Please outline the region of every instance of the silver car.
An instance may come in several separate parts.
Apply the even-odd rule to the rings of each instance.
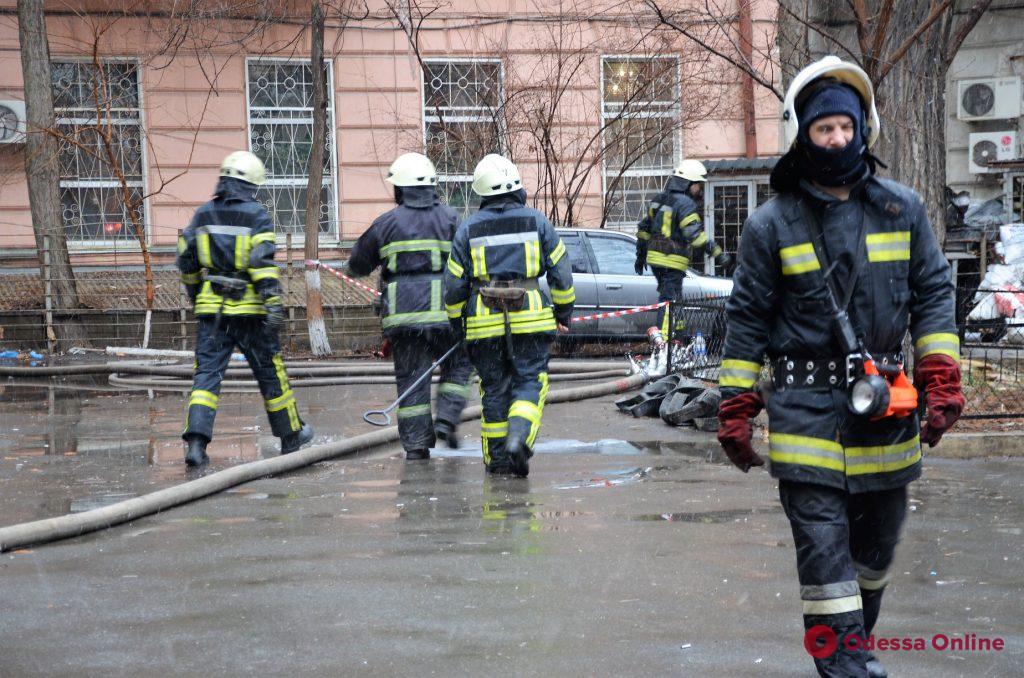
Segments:
[[[657,281],[649,269],[641,276],[636,275],[634,269],[636,238],[628,234],[606,230],[558,228],[558,232],[571,260],[576,294],[574,317],[614,311],[658,303]],[[633,341],[644,338],[649,327],[656,324],[657,310],[611,318],[571,323],[569,338],[583,341],[612,339]],[[700,305],[702,301],[716,299],[720,301],[732,292],[731,278],[706,276],[688,270],[684,283],[684,298]],[[700,331],[709,339],[723,330],[721,314],[706,313],[694,307],[687,330]]]

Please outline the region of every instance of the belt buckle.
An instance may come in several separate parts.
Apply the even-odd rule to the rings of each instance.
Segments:
[[[860,353],[856,353],[852,354],[847,354],[845,361],[846,385],[849,387],[856,379],[855,370],[857,367],[856,361],[863,363],[864,356]]]

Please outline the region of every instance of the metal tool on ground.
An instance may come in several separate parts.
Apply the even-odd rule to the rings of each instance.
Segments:
[[[363,413],[363,419],[369,424],[382,427],[391,425],[391,418],[390,413],[399,407],[403,399],[417,388],[425,379],[429,379],[435,370],[459,348],[462,342],[457,342],[443,355],[436,361],[401,394],[391,405],[381,410],[370,410]]]

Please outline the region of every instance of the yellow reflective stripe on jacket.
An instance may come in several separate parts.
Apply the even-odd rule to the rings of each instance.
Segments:
[[[665,237],[671,237],[672,221],[673,213],[671,208],[663,206],[659,211],[660,211],[662,215],[661,234]]]
[[[451,248],[451,243],[445,240],[425,239],[414,240],[394,241],[380,248],[380,257],[388,257],[396,253],[427,251],[438,250],[442,252],[450,252]]]
[[[791,434],[773,432],[769,434],[769,457],[772,462],[777,463],[799,464],[829,469],[842,472],[846,466],[842,446],[836,441]]]
[[[267,243],[276,244],[276,237],[274,232],[267,231],[255,234],[250,237],[250,245],[255,246],[261,243]]]
[[[650,240],[651,236],[649,232],[642,230],[638,230],[637,235],[637,239],[646,241]]]
[[[700,216],[695,212],[688,215],[681,220],[679,224],[680,228],[682,228],[700,220]]]
[[[911,255],[910,244],[910,231],[899,231],[895,232],[867,234],[866,239],[867,252],[869,262],[883,262],[909,260]]]
[[[808,243],[810,242],[783,248],[779,250],[783,275],[795,275],[817,270],[820,270],[820,265],[814,251],[812,243]]]
[[[199,315],[214,314],[220,311],[223,302],[223,315],[266,315],[264,300],[255,291],[251,284],[247,285],[246,290],[241,300],[225,299],[220,295],[213,292],[209,281],[204,281],[196,298],[195,313]]]
[[[249,274],[252,281],[254,282],[267,279],[279,279],[279,269],[276,265],[267,267],[249,269]]]
[[[960,360],[960,347],[958,334],[950,333],[935,333],[922,336],[915,341],[915,358],[919,360],[929,355],[936,354],[946,355],[958,361]]]
[[[450,273],[455,277],[460,279],[463,277],[464,269],[461,265],[452,258],[449,258],[447,264],[447,268]]]
[[[509,313],[509,323],[512,334],[526,334],[544,332],[552,332],[558,328],[551,308],[547,307],[537,311],[524,310]],[[506,333],[503,314],[485,314],[466,317],[466,339],[473,340],[502,336]]]
[[[685,271],[688,267],[689,259],[683,255],[673,254],[666,254],[653,249],[648,252],[647,263],[652,266],[657,266]]]
[[[552,303],[560,305],[574,303],[576,298],[574,287],[571,287],[567,290],[561,290],[554,288],[550,288]]]
[[[915,435],[912,439],[896,444],[865,447],[845,447],[846,461],[846,475],[859,475],[873,473],[881,473],[899,470],[917,463],[921,458],[921,449],[919,436]]]
[[[235,250],[234,251],[234,260],[235,270],[240,271],[245,271],[248,267],[251,244],[250,235],[236,235],[234,239]]]
[[[553,268],[566,253],[566,249],[562,241],[559,239],[558,243],[549,256],[549,263]]]
[[[721,366],[719,380],[719,387],[752,388],[759,377],[761,369],[761,365],[755,362],[733,359],[724,359]]]
[[[470,252],[472,263],[472,274],[474,278],[481,280],[489,280],[486,264],[486,248],[482,246],[471,248]]]
[[[707,233],[702,231],[692,242],[692,246],[696,247],[700,247],[704,245],[708,242],[708,238]]]
[[[196,238],[197,256],[201,266],[207,268],[212,268],[213,266],[210,244],[210,235],[205,232],[196,232]]]
[[[445,307],[448,319],[457,319],[462,315],[467,302],[463,301],[453,304],[447,304]]]
[[[190,395],[189,403],[189,407],[195,405],[204,406],[214,410],[217,409],[219,399],[218,395],[206,390],[193,390]]]
[[[202,279],[200,273],[181,273],[181,280],[183,284],[190,285],[195,285],[200,283]]]
[[[269,306],[282,305],[282,298],[277,295],[272,295],[274,296],[267,297],[264,301],[265,306]]]
[[[184,255],[188,248],[187,241],[184,236],[179,235],[177,241],[177,251],[179,255]]]
[[[410,325],[440,323],[447,322],[448,316],[445,311],[422,311],[418,312],[396,313],[389,314],[381,320],[382,329],[388,329],[399,326]]]
[[[532,240],[523,243],[525,263],[525,276],[528,278],[534,278],[539,276],[541,272],[541,253],[539,240]]]

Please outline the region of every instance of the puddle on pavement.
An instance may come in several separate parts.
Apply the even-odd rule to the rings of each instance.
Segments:
[[[768,508],[752,508],[698,512],[677,512],[657,514],[643,514],[632,516],[631,520],[646,522],[676,522],[712,524],[733,522],[750,516],[779,513],[782,509],[778,506]]]
[[[709,463],[729,465],[728,460],[718,445],[705,442],[666,441],[628,441],[613,439],[606,439],[593,442],[586,442],[573,439],[554,439],[538,442],[534,449],[535,454],[596,454],[614,456],[650,455],[668,457],[677,456]],[[436,449],[431,450],[432,457],[481,457],[482,453],[479,444],[465,445],[458,450]]]

